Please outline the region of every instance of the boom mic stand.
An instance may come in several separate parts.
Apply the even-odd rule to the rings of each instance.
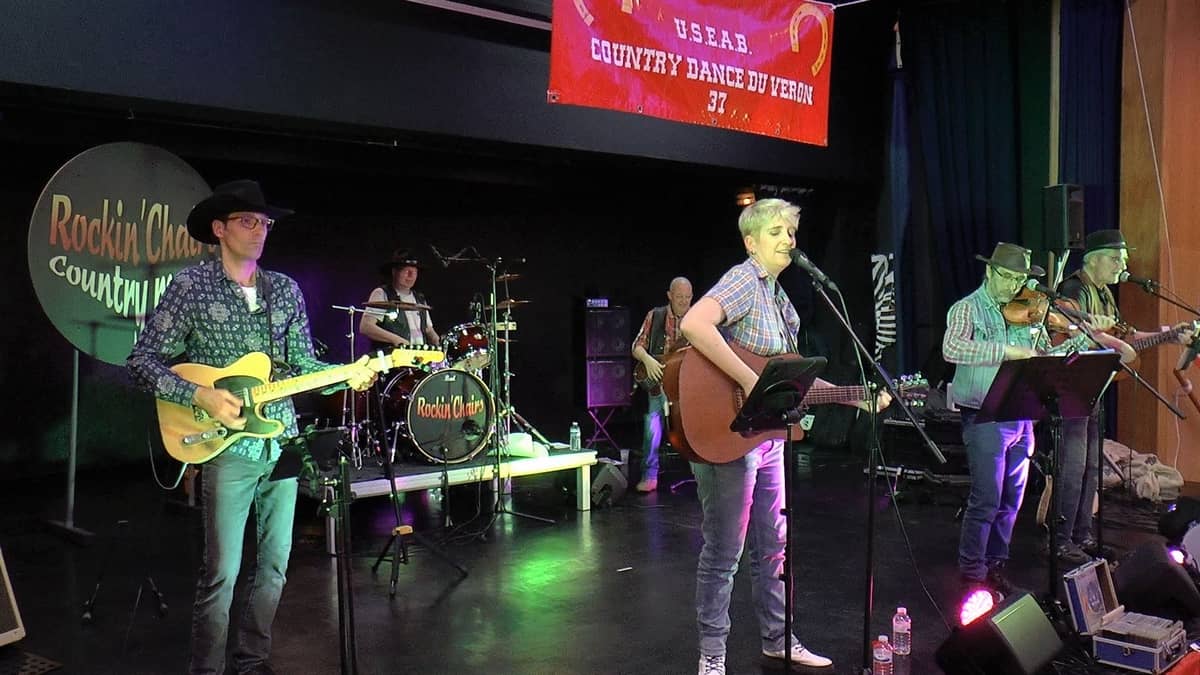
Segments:
[[[866,535],[867,545],[865,567],[862,638],[863,674],[871,673],[871,615],[873,608],[873,590],[875,510],[877,462],[883,460],[880,445],[880,427],[874,397],[868,403],[872,430],[868,452],[868,494],[866,503],[867,515]],[[866,371],[861,366],[864,359],[869,362],[891,396],[894,404],[898,405],[940,464],[946,464],[946,458],[929,436],[900,396],[888,374],[858,337],[848,320],[826,292],[824,286],[814,277],[812,286],[828,306],[855,346],[859,359],[863,385],[867,389]]]

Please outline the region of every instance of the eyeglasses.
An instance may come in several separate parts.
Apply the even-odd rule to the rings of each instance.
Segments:
[[[236,215],[231,215],[227,217],[226,222],[236,222],[244,228],[250,231],[254,230],[261,224],[265,230],[269,232],[275,223],[275,220],[267,217],[261,217],[254,214],[240,214]]]
[[[992,270],[994,275],[1004,280],[1022,283],[1028,278],[1025,274],[1007,272],[993,265]]]

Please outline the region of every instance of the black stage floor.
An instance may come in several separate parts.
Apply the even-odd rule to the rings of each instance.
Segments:
[[[406,496],[405,516],[471,571],[466,580],[418,545],[400,571],[399,595],[389,599],[387,565],[374,575],[369,568],[395,522],[387,499],[364,500],[353,507],[353,583],[359,669],[361,673],[624,674],[695,673],[694,570],[701,539],[694,484],[670,485],[687,477],[686,463],[671,458],[655,495],[628,494],[611,509],[575,512],[571,471],[515,480],[515,508],[558,520],[552,525],[506,514],[490,519],[491,494],[485,487],[463,486],[449,491],[453,530],[445,530],[438,490]],[[92,546],[77,547],[41,525],[62,516],[63,478],[4,485],[11,505],[0,518],[0,540],[29,636],[17,648],[62,663],[66,673],[180,673],[186,671],[190,607],[200,543],[198,515],[156,488],[144,466],[117,472],[81,474],[75,521],[98,534]],[[801,640],[835,659],[835,673],[861,672],[867,482],[859,458],[816,452],[809,473],[796,478],[796,622]],[[938,673],[931,654],[949,633],[938,612],[953,620],[959,591],[956,563],[958,494],[944,489],[919,500],[915,491],[899,504],[904,526],[886,496],[876,499],[875,603],[870,632],[886,632],[894,607],[906,604],[914,620],[913,674]],[[339,655],[335,562],[323,552],[323,526],[317,502],[302,496],[289,579],[275,625],[273,665],[278,673],[338,673]],[[729,673],[776,672],[760,660],[747,574],[741,572],[735,586]],[[1011,577],[1041,594],[1047,583],[1033,515],[1037,494],[1031,490],[1015,536]],[[1123,551],[1154,537],[1155,514],[1149,505],[1110,498],[1108,539]],[[140,577],[151,574],[170,607],[163,619],[144,595],[136,615],[132,612]],[[92,625],[82,625],[79,616],[109,550],[112,554]],[[1107,672],[1073,667],[1058,672]]]

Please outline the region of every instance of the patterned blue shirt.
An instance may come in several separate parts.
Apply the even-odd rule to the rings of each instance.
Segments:
[[[722,309],[726,317],[722,329],[728,339],[760,356],[772,356],[795,351],[795,339],[800,327],[800,319],[788,296],[776,279],[753,258],[748,259],[728,270],[705,296],[714,299]]]
[[[285,274],[259,269],[256,282],[257,309],[252,311],[238,283],[227,276],[220,260],[211,260],[186,268],[175,274],[133,348],[127,366],[137,384],[160,399],[190,407],[197,386],[171,371],[168,364],[184,354],[186,361],[223,368],[250,352],[264,352],[305,374],[331,367],[315,358],[304,300],[298,284]],[[279,443],[274,440],[266,445],[258,438],[242,438],[225,451],[253,459],[275,461],[280,455]],[[298,436],[294,407],[290,399],[280,399],[264,406],[264,415],[285,423],[284,437]]]

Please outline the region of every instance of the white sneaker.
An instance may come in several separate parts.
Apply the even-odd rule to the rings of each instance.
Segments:
[[[726,671],[724,655],[716,656],[707,656],[701,655],[698,667],[698,675],[725,675]]]
[[[832,660],[826,657],[813,653],[798,643],[794,643],[791,648],[791,662],[809,667],[823,668],[832,666]],[[768,658],[783,659],[785,654],[782,649],[776,651],[764,649],[762,653]]]
[[[636,491],[644,493],[647,493],[656,491],[658,482],[656,477],[654,478],[646,478],[641,480],[636,486]]]

